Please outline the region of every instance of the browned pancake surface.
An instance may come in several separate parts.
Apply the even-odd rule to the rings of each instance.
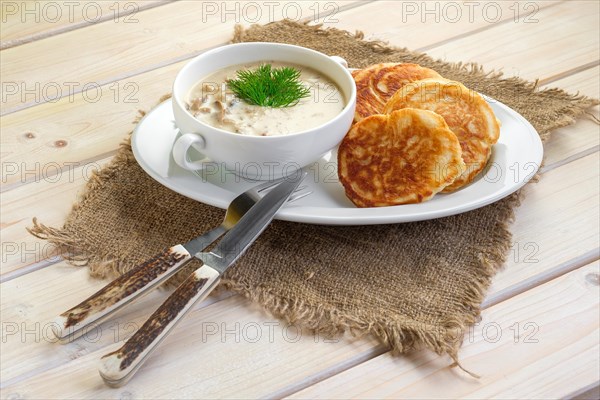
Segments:
[[[430,69],[415,64],[405,63],[383,63],[370,66],[365,69],[351,72],[356,82],[357,92],[357,98],[355,116],[355,123],[368,116],[383,113],[383,109],[386,103],[398,89],[411,82],[427,78],[436,78],[441,77],[438,73]]]
[[[492,147],[498,140],[500,131],[498,122],[489,104],[476,92],[467,88],[458,82],[437,78],[416,81],[406,85],[389,100],[384,109],[384,113],[390,113],[403,108],[418,108],[432,111],[442,116],[459,141],[462,149],[462,155],[466,168],[458,178],[450,185],[444,189],[444,193],[453,191],[471,182],[479,172],[483,170],[491,154]]]
[[[464,168],[460,145],[456,137],[441,117],[432,112],[408,108],[385,115],[376,115],[365,118],[353,126],[341,143],[338,152],[338,175],[349,199],[356,205],[360,207],[386,206],[421,202],[429,199],[455,180]]]

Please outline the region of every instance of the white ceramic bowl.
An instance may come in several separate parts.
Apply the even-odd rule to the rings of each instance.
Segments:
[[[317,51],[297,46],[273,43],[243,43],[220,47],[204,53],[188,62],[177,75],[173,88],[173,110],[176,124],[183,135],[178,138],[173,147],[173,156],[178,165],[189,170],[200,170],[209,162],[222,164],[223,167],[241,176],[253,179],[273,179],[292,173],[296,170],[316,161],[340,142],[347,132],[353,120],[356,100],[356,90],[354,81],[342,59],[331,57]],[[321,125],[305,131],[279,136],[257,136],[241,135],[212,127],[196,119],[186,108],[186,98],[190,90],[199,80],[220,69],[235,65],[261,61],[276,61],[292,63],[312,68],[329,77],[339,88],[346,102],[345,107],[336,117]],[[201,153],[207,158],[194,161],[190,160],[189,153],[191,146]]]

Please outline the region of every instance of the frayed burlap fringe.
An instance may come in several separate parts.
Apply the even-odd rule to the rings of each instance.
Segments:
[[[223,279],[222,286],[243,295],[286,322],[328,336],[349,332],[355,336],[372,335],[397,354],[421,347],[449,355],[458,367],[458,352],[465,333],[478,319],[482,300],[493,276],[503,264],[511,246],[510,224],[521,195],[517,193],[490,206],[461,215],[417,223],[367,227],[322,227],[275,221]],[[128,137],[111,162],[95,173],[61,229],[45,226],[34,219],[30,233],[54,244],[67,260],[76,265],[87,266],[94,277],[112,278],[127,271],[162,248],[191,238],[220,222],[223,212],[170,192],[153,181],[136,164]],[[447,78],[462,81],[465,85],[499,100],[524,114],[536,128],[543,140],[547,140],[552,129],[570,124],[598,101],[556,89],[538,90],[538,83],[515,78],[504,78],[500,71],[485,72],[478,64],[447,63],[422,54],[391,47],[380,41],[365,41],[363,32],[352,33],[281,20],[264,26],[253,26],[246,30],[236,25],[233,41],[271,41],[301,45],[346,58],[352,67],[361,67],[380,62],[415,62],[434,69]],[[135,221],[144,215],[119,214],[111,208],[141,207],[141,211],[156,209],[162,205],[164,209],[147,217],[159,221]],[[169,280],[169,287],[179,284],[198,263]],[[117,247],[118,235],[129,238],[129,246]],[[170,209],[191,209],[188,215],[169,214]],[[167,213],[169,225],[159,218]],[[144,240],[135,240],[136,234],[144,235]],[[153,192],[163,203],[152,200]],[[196,215],[203,215],[203,220],[193,220]],[[140,111],[136,123],[146,112]]]

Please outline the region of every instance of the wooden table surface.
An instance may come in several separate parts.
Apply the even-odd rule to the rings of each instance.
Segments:
[[[478,381],[449,366],[451,359],[424,351],[393,358],[386,348],[367,338],[328,340],[283,325],[240,296],[224,294],[197,305],[127,386],[116,390],[104,386],[97,372],[98,357],[112,350],[140,324],[167,294],[157,291],[110,322],[89,331],[85,338],[62,346],[54,342],[48,321],[100,288],[105,282],[89,279],[86,268],[73,268],[56,255],[53,247],[24,231],[35,215],[45,224],[59,227],[92,172],[111,159],[139,109],[148,109],[169,89],[177,71],[191,57],[229,41],[236,21],[246,26],[287,17],[352,31],[362,30],[367,38],[381,39],[448,60],[478,62],[489,68],[539,82],[540,87],[557,87],[599,98],[599,1],[489,1],[485,2],[339,1],[256,2],[144,1],[1,1],[1,78],[2,82],[1,137],[2,188],[1,205],[2,264],[1,271],[1,397],[9,399],[52,398],[361,398],[450,398],[597,397],[599,380],[599,126],[589,117],[580,119],[576,124],[556,130],[545,148],[546,160],[539,183],[529,185],[513,226],[514,240],[506,267],[496,276],[486,298],[481,320],[467,335],[459,356],[466,368],[483,376]],[[590,112],[598,118],[598,107]]]

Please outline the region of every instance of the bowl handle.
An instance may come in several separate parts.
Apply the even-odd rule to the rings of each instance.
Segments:
[[[334,60],[336,62],[344,67],[344,68],[349,69],[347,61],[343,58],[338,56],[330,56],[330,58]]]
[[[206,163],[211,161],[208,157],[204,157],[202,160],[194,161],[190,161],[188,153],[189,149],[192,147],[201,152],[206,146],[205,140],[201,135],[193,133],[186,133],[179,137],[175,142],[173,146],[172,153],[174,161],[181,167],[191,171],[202,170],[206,165]]]

